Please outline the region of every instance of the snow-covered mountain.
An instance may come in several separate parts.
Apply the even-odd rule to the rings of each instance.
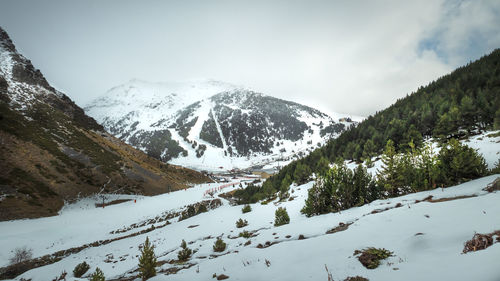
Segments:
[[[132,81],[113,88],[101,97],[93,101],[85,108],[86,112],[113,134],[130,144],[161,160],[199,169],[213,170],[217,169],[246,168],[252,166],[262,166],[275,161],[289,161],[293,156],[298,157],[341,133],[346,127],[353,123],[349,117],[337,120],[313,108],[268,96],[243,87],[212,80],[198,80],[174,83],[153,83],[137,80]]]

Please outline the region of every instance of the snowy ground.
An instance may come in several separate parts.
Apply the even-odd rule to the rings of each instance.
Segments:
[[[109,279],[133,275],[126,273],[137,269],[139,251],[138,247],[148,235],[156,247],[155,251],[161,261],[176,259],[181,240],[185,239],[196,252],[189,262],[196,265],[172,275],[161,274],[150,280],[211,280],[213,273],[229,275],[230,280],[327,280],[325,263],[336,280],[358,275],[375,280],[500,280],[500,269],[496,262],[500,254],[500,242],[485,250],[461,255],[464,242],[472,237],[475,232],[488,233],[499,229],[500,193],[488,193],[481,190],[500,175],[494,175],[453,187],[418,193],[388,200],[379,200],[367,205],[338,213],[307,218],[299,213],[312,182],[298,187],[292,186],[294,200],[280,203],[272,202],[267,205],[253,204],[251,213],[242,214],[240,206],[231,206],[224,200],[223,206],[180,222],[175,219],[171,220],[172,224],[145,234],[90,248],[69,256],[56,263],[29,271],[16,278],[30,278],[34,280],[50,280],[65,270],[70,274],[76,264],[86,260],[93,272],[98,265]],[[132,201],[97,209],[87,200],[66,207],[59,216],[30,220],[20,220],[0,223],[0,248],[6,249],[0,253],[0,266],[5,266],[14,248],[26,245],[34,250],[34,255],[38,256],[96,241],[125,235],[130,233],[112,234],[108,232],[154,217],[164,211],[179,209],[185,205],[206,199],[204,191],[222,184],[199,185],[190,189],[152,197],[137,197],[137,204]],[[378,269],[370,270],[363,267],[353,255],[354,250],[366,247],[383,247],[394,252],[394,256],[385,261]],[[273,227],[274,212],[278,206],[286,207],[291,218],[291,224],[279,227]],[[440,199],[465,195],[477,195],[477,197],[437,203],[414,203],[430,195]],[[212,246],[218,236],[222,236],[229,247],[215,258]],[[234,238],[243,230],[256,231],[257,236],[249,239],[252,244],[245,246],[246,238]],[[324,233],[341,223],[354,222],[346,231],[331,234]],[[238,218],[247,219],[250,225],[242,229],[236,228],[235,223]],[[372,215],[372,210],[393,207],[400,202],[404,207],[396,208]],[[259,243],[263,245],[267,242],[279,242],[265,249],[256,248]],[[165,263],[158,270],[182,266]],[[297,240],[302,233],[307,239]]]
[[[500,268],[496,262],[500,254],[500,242],[484,250],[462,255],[463,244],[476,233],[489,233],[500,228],[500,192],[488,193],[482,189],[500,175],[493,175],[453,187],[412,194],[402,197],[376,201],[364,206],[337,213],[308,218],[300,213],[312,182],[299,186],[292,186],[292,201],[270,203],[266,205],[253,204],[251,213],[242,214],[240,206],[232,206],[223,198],[221,207],[179,222],[177,218],[169,219],[170,224],[157,223],[155,230],[99,246],[91,247],[70,255],[55,263],[26,272],[15,279],[51,280],[64,270],[72,277],[72,269],[83,260],[92,266],[89,273],[100,267],[108,279],[126,278],[137,275],[139,247],[148,235],[156,247],[155,252],[162,265],[157,268],[160,273],[153,280],[211,280],[213,274],[225,274],[232,280],[327,280],[326,265],[336,281],[358,275],[374,280],[500,280]],[[86,198],[65,206],[57,217],[0,222],[0,267],[7,266],[15,248],[26,246],[33,249],[34,258],[101,240],[118,238],[147,229],[152,225],[141,226],[118,234],[111,232],[147,221],[167,212],[183,210],[186,205],[209,199],[207,191],[223,187],[223,192],[238,188],[238,183],[249,179],[241,178],[228,183],[215,183],[199,185],[189,189],[151,197],[124,195],[108,195],[107,202],[120,199],[131,200],[120,204],[98,208],[94,205],[103,201],[100,197]],[[365,269],[353,254],[355,250],[367,247],[382,247],[394,252],[394,256],[385,261],[376,270]],[[478,149],[491,168],[498,158],[500,137],[492,137],[490,132],[472,138],[465,143]],[[186,264],[165,263],[176,259],[183,238],[196,253]],[[278,207],[286,207],[291,219],[290,225],[273,227],[274,213]],[[426,202],[416,203],[430,195],[435,199],[472,195],[476,197],[434,203]],[[222,237],[228,246],[224,253],[214,253],[212,247],[217,237]],[[342,223],[353,223],[347,230],[331,234],[324,233]],[[249,239],[237,237],[242,230],[254,231],[256,235]],[[239,218],[247,219],[249,226],[239,229],[234,224]],[[169,276],[164,273],[168,270],[188,265],[194,265]],[[277,243],[264,248],[256,247],[267,243]],[[371,172],[375,172],[380,163],[376,162]],[[389,209],[372,215],[373,210]],[[299,240],[299,235],[304,235],[307,239]],[[394,208],[400,202],[402,207]],[[250,245],[243,245],[250,240]],[[78,280],[71,277],[67,280]]]

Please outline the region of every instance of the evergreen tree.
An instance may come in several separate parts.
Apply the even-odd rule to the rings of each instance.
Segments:
[[[494,124],[493,126],[495,130],[500,130],[500,107],[495,113],[494,120]]]
[[[154,251],[154,245],[150,244],[149,237],[147,237],[145,242],[142,246],[141,252],[141,256],[139,258],[139,266],[138,264],[140,274],[138,275],[143,279],[141,280],[146,280],[154,276],[156,276],[156,270],[155,268],[157,264],[157,260]]]
[[[354,206],[355,199],[353,196],[354,185],[353,184],[353,172],[343,163],[339,163],[334,166],[327,175],[327,184],[331,190],[331,199],[332,211],[337,212]]]
[[[359,164],[354,171],[353,176],[353,184],[354,188],[353,195],[353,202],[355,206],[361,206],[369,202],[368,195],[368,187],[372,179],[370,174],[368,173],[366,168]]]
[[[419,170],[421,171],[422,179],[422,183],[421,187],[418,191],[432,189],[436,187],[436,182],[439,176],[439,170],[437,156],[434,152],[431,144],[427,144],[420,150],[420,155]]]
[[[280,193],[279,195],[281,201],[289,196],[288,191],[292,182],[290,175],[287,174],[283,180],[282,180],[280,189]]]
[[[311,174],[312,173],[310,168],[305,164],[303,164],[299,162],[296,167],[295,169],[294,176],[295,182],[300,185],[305,183],[308,181]]]
[[[461,119],[461,124],[463,124],[467,130],[469,135],[473,129],[476,127],[477,122],[477,118],[478,112],[475,106],[474,102],[470,96],[464,96],[461,101],[460,109]]]
[[[286,210],[286,208],[279,207],[275,212],[275,219],[274,226],[280,226],[282,225],[287,224],[291,221],[290,220],[289,216]]]
[[[221,238],[217,238],[217,239],[213,246],[213,250],[216,252],[223,252],[226,248],[227,245],[226,244]]]
[[[330,163],[326,157],[321,156],[320,160],[319,160],[317,165],[316,167],[316,171],[318,175],[322,175],[326,173],[326,171],[328,171]]]
[[[326,174],[320,176],[316,181],[313,186],[313,187],[308,190],[308,197],[305,202],[305,206],[301,209],[301,213],[305,214],[308,217],[321,214],[329,213],[332,211],[331,206],[331,188],[325,182],[327,178]]]
[[[95,272],[91,275],[90,281],[105,281],[105,277],[102,271],[99,267],[97,267]]]
[[[178,257],[179,261],[186,261],[190,258],[192,254],[192,250],[187,247],[187,243],[184,241],[186,240],[182,240],[181,244],[181,248],[182,248],[178,253]]]
[[[368,159],[376,155],[375,149],[376,151],[375,145],[372,139],[368,139],[365,143],[363,149],[363,157],[364,159]]]
[[[382,170],[378,171],[377,177],[380,185],[388,192],[389,196],[395,196],[398,194],[398,190],[402,185],[402,181],[403,181],[400,169],[400,165],[398,157],[392,139],[387,142],[386,148],[382,157],[382,161],[383,165]]]
[[[462,145],[457,139],[451,139],[446,146],[442,148],[438,156],[439,163],[443,178],[442,179],[443,183],[448,185],[460,183],[483,176],[487,174],[487,166],[483,157],[475,150],[466,145]]]

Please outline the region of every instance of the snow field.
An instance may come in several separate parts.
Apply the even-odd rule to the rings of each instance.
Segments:
[[[241,211],[242,206],[231,206],[223,198],[224,206],[179,222],[175,219],[170,220],[172,224],[148,233],[87,249],[63,259],[56,263],[29,271],[18,277],[30,278],[34,280],[49,280],[65,270],[71,275],[72,268],[84,260],[91,265],[91,272],[97,266],[101,268],[108,279],[133,275],[126,273],[137,269],[139,247],[148,235],[153,244],[159,261],[176,259],[182,238],[188,242],[188,247],[197,251],[188,262],[197,264],[174,275],[161,274],[149,280],[210,280],[213,273],[228,275],[233,280],[328,280],[324,267],[326,263],[335,280],[342,280],[348,276],[360,275],[373,280],[454,280],[498,280],[500,270],[492,260],[500,255],[500,248],[497,243],[485,250],[461,255],[464,242],[472,238],[474,232],[487,233],[500,228],[498,217],[500,210],[500,193],[488,193],[481,190],[500,175],[494,175],[453,187],[412,194],[401,197],[375,201],[370,204],[337,213],[307,218],[299,212],[313,182],[297,187],[292,185],[294,200],[280,203],[272,202],[266,205],[252,204],[252,211],[243,215]],[[136,203],[128,202],[103,208],[89,209],[69,206],[57,217],[0,223],[0,245],[4,250],[26,245],[33,248],[36,256],[98,240],[127,234],[109,235],[109,231],[155,216],[163,211],[178,208],[190,203],[201,201],[209,185],[201,185],[190,189],[157,196],[140,198]],[[394,252],[394,256],[384,261],[377,269],[369,270],[363,267],[353,255],[354,250],[367,247],[383,247]],[[278,227],[273,227],[274,213],[278,206],[286,207],[291,219],[290,224]],[[440,199],[466,195],[478,195],[470,198],[437,203],[422,202],[415,205],[415,200],[421,200],[430,195]],[[212,247],[217,237],[221,236],[228,247],[221,255],[213,252]],[[243,230],[253,231],[258,230],[248,246],[242,245],[248,240],[243,238],[229,239],[238,235]],[[330,234],[324,233],[341,223],[354,222],[346,231]],[[234,224],[238,218],[248,219],[249,225],[239,230]],[[399,203],[403,206],[375,214],[370,214],[373,210],[393,207]],[[264,245],[267,241],[279,243],[263,249],[255,248],[259,244]],[[2,264],[6,264],[9,252],[1,255]],[[161,271],[174,266],[167,263],[157,269]],[[296,239],[302,234],[308,239],[302,240]],[[47,249],[52,242],[58,244]],[[268,267],[264,260],[271,262]],[[212,258],[213,253],[220,256]]]

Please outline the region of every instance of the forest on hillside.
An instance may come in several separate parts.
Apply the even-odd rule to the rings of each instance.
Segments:
[[[396,153],[408,153],[413,150],[423,148],[425,138],[434,138],[442,144],[446,144],[455,139],[459,139],[480,133],[485,130],[500,129],[500,48],[490,54],[455,70],[451,73],[436,80],[401,99],[397,100],[393,105],[367,118],[357,126],[352,126],[337,138],[331,140],[324,146],[317,149],[307,156],[295,161],[284,167],[275,175],[269,178],[260,188],[251,187],[234,194],[243,201],[253,198],[253,200],[265,198],[268,194],[273,194],[293,182],[304,183],[313,173],[320,174],[327,170],[330,163],[351,160],[370,166],[372,157],[382,154],[390,141]],[[450,180],[442,179],[443,183]]]

